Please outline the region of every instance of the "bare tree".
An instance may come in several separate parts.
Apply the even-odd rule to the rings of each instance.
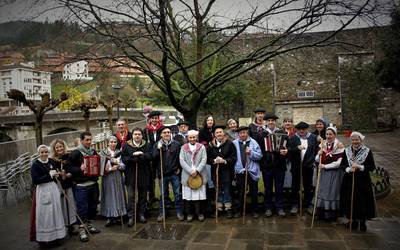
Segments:
[[[71,108],[71,110],[79,110],[83,112],[83,116],[85,124],[85,130],[89,132],[90,130],[90,119],[89,121],[90,115],[90,111],[91,109],[95,109],[97,108],[99,104],[96,98],[95,97],[91,97],[91,98],[82,100],[78,103],[73,104]]]
[[[22,103],[28,107],[33,113],[35,117],[35,123],[34,125],[36,142],[37,146],[43,144],[42,127],[44,115],[49,111],[54,109],[58,106],[64,101],[68,99],[67,93],[62,92],[59,98],[55,99],[50,97],[49,93],[40,94],[41,98],[41,102],[35,102],[32,100],[28,100],[23,92],[19,90],[15,89],[11,89],[11,90],[7,92],[8,98],[15,100]]]
[[[108,118],[109,126],[112,133],[114,133],[113,126],[113,108],[119,104],[120,102],[120,100],[114,95],[108,95],[108,96],[99,100],[99,104],[106,109],[107,114]]]
[[[104,44],[111,43],[116,47],[118,52],[112,58],[123,65],[130,67],[136,67],[145,73],[163,93],[167,95],[171,104],[184,115],[185,119],[195,125],[198,111],[210,91],[243,74],[259,67],[276,56],[303,48],[329,46],[342,42],[333,39],[337,33],[346,28],[358,17],[369,22],[374,16],[377,1],[369,0],[303,0],[279,0],[267,1],[261,6],[262,0],[247,13],[233,18],[219,16],[216,9],[217,1],[181,0],[116,0],[102,4],[97,1],[85,0],[59,0],[75,18],[104,38]],[[317,28],[324,23],[334,21],[338,24],[334,31],[311,39],[304,39],[304,34]],[[284,17],[290,17],[285,25],[279,27],[275,24]],[[122,58],[128,58],[136,64],[134,66]],[[265,25],[266,21],[275,25]],[[252,45],[247,47],[247,42]]]

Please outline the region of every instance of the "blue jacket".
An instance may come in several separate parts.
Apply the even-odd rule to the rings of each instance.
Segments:
[[[249,148],[250,146],[251,151],[250,155],[247,160],[247,170],[251,177],[254,181],[258,181],[260,177],[260,170],[259,161],[262,157],[262,153],[260,147],[256,141],[250,137],[247,138],[246,142],[250,141]],[[242,174],[246,171],[242,163],[241,155],[240,150],[240,143],[242,143],[239,138],[233,141],[237,152],[237,160],[235,166],[235,173],[238,174]]]

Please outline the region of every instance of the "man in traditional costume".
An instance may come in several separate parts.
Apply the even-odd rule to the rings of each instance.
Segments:
[[[166,126],[160,129],[161,135],[161,139],[154,145],[153,152],[153,159],[156,159],[158,163],[157,173],[160,180],[160,193],[164,194],[164,198],[168,196],[169,186],[170,182],[172,187],[174,195],[174,199],[176,214],[178,220],[183,221],[184,219],[182,208],[182,198],[180,177],[181,173],[181,169],[179,161],[179,156],[181,147],[179,143],[171,139],[171,129]],[[163,208],[164,202],[160,198],[159,215],[156,220],[160,222],[164,220]],[[163,176],[160,175],[162,170]]]
[[[268,217],[272,216],[273,202],[273,189],[275,192],[275,203],[274,205],[278,215],[283,218],[286,215],[284,211],[283,202],[283,187],[285,176],[288,141],[289,139],[285,132],[280,129],[276,126],[276,121],[278,118],[274,113],[267,113],[263,116],[266,123],[266,127],[262,132],[263,143],[260,146],[262,150],[263,157],[260,162],[260,167],[262,172],[265,191],[264,200],[265,212],[265,216]]]
[[[256,140],[259,145],[262,144],[263,141],[262,136],[263,130],[265,129],[264,122],[264,116],[266,112],[266,110],[262,107],[258,107],[254,110],[255,116],[255,118],[253,122],[249,125],[249,136],[255,140]]]
[[[217,174],[216,170],[218,165],[218,181],[219,185],[218,192],[218,201],[217,208],[220,213],[225,210],[227,218],[233,218],[232,205],[232,186],[231,184],[234,178],[234,166],[236,162],[237,158],[236,150],[232,141],[228,139],[224,132],[224,126],[216,126],[214,130],[214,138],[209,144],[207,151],[207,161],[211,168],[212,178],[215,186],[217,182]]]
[[[189,122],[182,120],[180,120],[177,124],[179,131],[174,137],[174,140],[180,143],[181,147],[182,146],[189,141],[187,139],[188,135],[188,130],[190,125]]]
[[[237,160],[235,166],[235,172],[239,194],[239,200],[235,217],[239,217],[245,203],[244,197],[247,187],[245,184],[247,177],[247,184],[249,188],[251,200],[251,211],[254,218],[258,218],[257,207],[258,209],[258,181],[261,176],[259,162],[262,156],[261,148],[255,140],[249,136],[249,127],[245,126],[241,126],[236,130],[239,134],[239,138],[233,141],[233,143],[235,146],[237,154]]]
[[[313,207],[311,203],[313,196],[312,188],[313,174],[313,166],[319,147],[318,149],[319,144],[315,135],[308,132],[309,124],[300,121],[295,127],[297,130],[296,134],[290,139],[289,148],[289,155],[291,162],[292,184],[291,198],[292,206],[290,213],[295,216],[298,212],[300,198],[299,194],[301,183],[303,184],[304,196],[304,202],[301,203],[303,207],[307,208],[307,212],[311,215],[313,211]]]
[[[125,183],[128,196],[128,200],[127,207],[129,220],[127,225],[130,227],[134,225],[134,218],[136,215],[141,223],[146,223],[145,213],[146,211],[146,194],[149,183],[150,167],[150,162],[152,158],[152,149],[143,138],[142,131],[139,127],[132,130],[133,138],[127,142],[122,151],[122,159],[125,165]],[[135,204],[138,209],[138,215],[134,213],[135,211]],[[137,199],[137,204],[133,203]],[[137,185],[137,190],[134,189]],[[135,196],[137,191],[137,198]]]
[[[117,149],[122,150],[122,148],[126,142],[127,141],[132,139],[132,134],[133,133],[129,132],[128,123],[126,119],[124,118],[119,118],[116,123],[117,131],[115,134],[115,136],[117,139],[118,140]]]
[[[69,164],[67,171],[72,175],[72,180],[75,184],[73,189],[76,202],[77,212],[82,221],[86,224],[86,226],[81,224],[79,228],[79,237],[82,242],[86,242],[89,240],[88,235],[85,229],[87,229],[93,234],[101,232],[90,223],[90,220],[96,218],[97,209],[97,205],[99,201],[99,187],[97,182],[98,178],[97,176],[87,176],[82,169],[84,166],[84,157],[88,157],[97,155],[96,149],[91,148],[92,140],[92,136],[90,132],[83,132],[80,137],[80,145],[70,153]],[[100,165],[100,160],[96,163]]]

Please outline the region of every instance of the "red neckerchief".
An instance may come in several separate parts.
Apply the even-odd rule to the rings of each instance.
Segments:
[[[125,130],[124,132],[124,136],[123,137],[121,136],[120,131],[118,131],[116,132],[116,136],[119,142],[120,140],[121,144],[121,148],[123,147],[127,139],[128,131],[129,130]]]
[[[148,123],[146,126],[146,127],[148,130],[148,131],[153,133],[157,131],[164,126],[163,125],[161,122],[158,122],[158,123],[154,129],[153,125],[150,124],[152,123]]]

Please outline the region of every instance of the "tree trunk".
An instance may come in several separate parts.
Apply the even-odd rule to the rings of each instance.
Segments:
[[[184,115],[184,120],[190,123],[190,129],[196,129],[198,128],[197,123],[197,110],[190,110],[186,112],[182,112],[183,117]]]
[[[113,126],[113,113],[111,108],[111,110],[107,109],[108,118],[109,126],[110,129],[112,133],[114,133]]]
[[[90,115],[90,111],[87,110],[87,112],[85,109],[84,113],[83,118],[84,116],[85,130],[88,132],[90,132],[90,123],[89,119]]]
[[[39,117],[41,116],[37,117],[36,116],[36,120],[34,126],[35,131],[36,145],[38,146],[43,144],[42,127],[43,117]]]

